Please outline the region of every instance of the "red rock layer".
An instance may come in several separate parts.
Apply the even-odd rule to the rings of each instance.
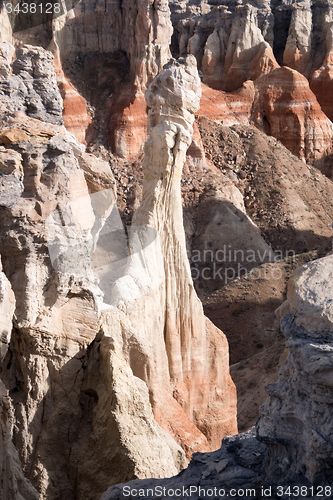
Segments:
[[[143,145],[147,138],[147,109],[143,92],[139,91],[128,105],[123,104],[130,99],[125,93],[117,102],[112,114],[110,124],[109,140],[113,151],[121,157],[128,159],[135,158],[143,149]]]
[[[332,125],[322,110],[314,94],[310,89],[307,79],[298,72],[287,67],[281,67],[257,79],[255,83],[256,95],[253,106],[252,115],[253,122],[259,129],[281,141],[292,153],[308,162],[315,162],[330,154],[332,147]]]
[[[200,108],[197,114],[200,116],[204,116],[211,120],[217,120],[222,121],[224,125],[229,126],[237,123],[248,124],[255,93],[253,82],[247,80],[241,88],[233,92],[228,93],[210,88],[205,85],[202,85],[202,95],[200,103]]]
[[[74,135],[78,142],[86,144],[89,133],[89,126],[91,123],[91,119],[87,111],[86,103],[84,99],[64,77],[59,81],[58,79],[58,85],[63,101],[63,118],[66,129]]]
[[[92,121],[88,113],[85,99],[80,95],[66,78],[63,71],[58,49],[52,46],[54,54],[54,63],[53,63],[58,86],[63,102],[63,118],[66,129],[74,135],[78,142],[85,144],[89,139],[89,126],[92,122]]]
[[[327,36],[327,52],[325,60],[322,67],[313,73],[310,83],[311,89],[315,94],[324,112],[332,122],[333,120],[333,42],[332,27]]]

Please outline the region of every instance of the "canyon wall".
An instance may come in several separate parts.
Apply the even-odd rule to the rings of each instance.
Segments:
[[[42,48],[24,46],[16,50],[7,42],[2,44],[0,103],[2,120],[0,129],[1,201],[2,316],[1,354],[4,359],[1,370],[1,409],[4,446],[1,459],[3,464],[2,489],[15,496],[30,481],[22,498],[35,498],[37,490],[41,498],[96,498],[112,483],[148,476],[165,477],[180,471],[194,451],[216,447],[224,435],[237,431],[235,388],[229,375],[228,346],[225,336],[206,318],[193,286],[186,251],[180,192],[181,174],[187,148],[191,144],[194,115],[200,103],[200,83],[194,58],[171,62],[152,83],[145,96],[149,107],[149,138],[145,147],[143,202],[134,217],[129,237],[130,253],[127,257],[127,241],[115,204],[115,182],[109,164],[89,154],[62,125],[61,98],[57,88],[52,55]]]
[[[278,139],[296,155],[309,163],[315,163],[324,173],[331,175],[329,166],[332,147],[332,131],[329,97],[331,92],[330,69],[332,8],[331,2],[306,0],[294,3],[288,1],[278,2],[261,1],[243,2],[227,1],[220,5],[207,2],[184,4],[174,1],[170,4],[174,29],[172,48],[174,54],[192,53],[197,59],[203,82],[213,88],[226,91],[225,100],[230,101],[229,93],[245,85],[243,94],[248,93],[248,79],[255,82],[256,95],[253,110],[248,117],[255,126]],[[233,114],[221,112],[220,119],[225,123],[231,119]],[[246,110],[247,103],[242,97],[238,104],[239,110]],[[263,100],[270,94],[268,108]],[[288,72],[285,66],[295,71]],[[278,71],[279,65],[285,67]]]
[[[229,374],[227,338],[205,316],[194,289],[186,249],[202,251],[221,249],[226,241],[238,249],[248,246],[274,260],[271,243],[284,250],[292,243],[299,252],[311,245],[323,248],[330,232],[331,181],[287,152],[270,135],[275,137],[300,159],[313,164],[331,178],[332,129],[330,95],[332,4],[327,1],[246,2],[226,1],[224,7],[206,2],[170,3],[158,0],[119,4],[82,2],[51,22],[12,33],[14,19],[0,13],[0,124],[1,284],[1,369],[2,493],[25,498],[66,498],[97,498],[112,484],[137,478],[171,476],[183,468],[193,452],[217,448],[224,435],[236,432],[236,394]],[[324,313],[319,291],[311,280],[289,292],[288,306],[297,325],[286,315],[281,323],[290,344],[290,355],[277,384],[271,388],[257,430],[258,435],[225,438],[225,447],[211,455],[195,455],[190,467],[177,481],[192,481],[195,475],[208,485],[211,477],[230,485],[260,483],[261,478],[293,480],[298,474],[311,484],[329,476],[331,444],[317,432],[320,424],[329,435],[328,409],[317,407],[330,401],[327,358],[316,362],[329,345],[330,311]],[[143,202],[134,214],[128,238],[116,209],[115,190],[122,193],[121,203],[129,205],[128,220],[140,203],[139,173],[143,154]],[[332,271],[326,260],[310,270],[324,290]],[[299,386],[310,402],[303,417],[304,399],[297,400]],[[314,289],[319,302],[313,309],[307,290]],[[321,325],[320,333],[306,330],[307,323]],[[183,228],[181,188],[184,196],[186,237]],[[312,395],[307,372],[322,400]],[[70,133],[100,156],[93,157]],[[172,54],[183,58],[171,61],[156,78]],[[202,287],[202,296],[220,285]],[[107,494],[119,499],[119,487]],[[307,414],[314,418],[314,427],[309,426]],[[305,361],[308,352],[315,364]],[[281,397],[283,412],[277,415]],[[298,445],[290,436],[297,433]]]
[[[146,385],[134,376],[129,366],[114,349],[112,340],[118,331],[127,331],[131,328],[113,313],[109,334],[100,334],[99,316],[103,294],[92,271],[90,255],[93,241],[114,205],[114,180],[109,165],[84,152],[84,148],[61,125],[61,98],[56,86],[51,53],[29,46],[20,49],[11,67],[12,47],[5,43],[1,53],[7,55],[2,67],[1,112],[1,254],[3,263],[2,290],[1,354],[4,358],[1,377],[8,392],[2,394],[2,429],[6,446],[2,450],[2,487],[10,499],[22,491],[23,498],[36,498],[35,490],[27,485],[19,467],[20,461],[25,475],[37,489],[41,498],[96,498],[114,478],[145,477],[152,474],[167,475],[180,469],[185,463],[184,453],[154,421]],[[90,200],[88,185],[92,193],[103,189],[99,203]],[[134,424],[137,430],[135,439],[130,438]],[[14,308],[14,321],[10,326]]]
[[[169,3],[162,1],[150,2],[122,3],[122,8],[111,2],[102,5],[92,2],[78,3],[46,24],[15,31],[15,16],[10,16],[14,31],[12,35],[7,13],[1,12],[2,39],[16,44],[29,43],[47,48],[53,52],[58,82],[64,101],[64,119],[66,127],[82,142],[95,142],[110,146],[113,152],[125,159],[132,159],[141,153],[146,137],[147,114],[144,98],[144,90],[171,56],[191,54],[196,57],[203,83],[214,89],[227,91],[227,102],[231,100],[244,123],[243,115],[264,131],[282,141],[293,153],[311,163],[315,162],[324,173],[331,176],[330,157],[332,146],[330,138],[330,97],[331,93],[330,62],[333,11],[331,3],[325,0],[304,0],[300,2],[253,1],[249,3],[226,0],[222,5],[206,2],[185,4],[175,1]],[[271,79],[265,83],[276,90],[276,97],[270,104],[271,112],[267,114],[261,93],[262,84],[258,81],[255,115],[249,115],[248,104],[228,94],[255,80],[264,75]],[[282,65],[295,71],[288,76],[282,72],[281,79],[275,71]],[[281,114],[282,125],[278,128],[272,115]],[[225,122],[233,113],[216,115]],[[300,74],[308,80],[312,91],[302,88],[306,85]],[[284,103],[285,108],[280,108],[277,99]],[[314,104],[308,107],[307,100]]]

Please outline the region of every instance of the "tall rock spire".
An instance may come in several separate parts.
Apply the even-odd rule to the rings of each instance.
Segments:
[[[194,56],[189,56],[183,59],[171,60],[153,81],[145,93],[146,102],[149,107],[149,137],[145,145],[143,200],[133,219],[132,240],[135,252],[136,266],[130,261],[127,274],[116,282],[113,296],[119,305],[122,301],[132,322],[150,347],[146,357],[146,367],[138,369],[137,353],[131,367],[148,385],[155,417],[162,427],[172,434],[190,455],[193,451],[218,446],[223,436],[236,431],[236,398],[235,389],[229,374],[228,345],[225,336],[204,316],[203,309],[194,289],[187,255],[182,213],[180,182],[186,153],[192,139],[194,116],[199,107],[201,93],[200,82]],[[141,257],[141,275],[138,271],[140,244],[142,248]],[[156,237],[151,244],[151,231],[156,231]],[[142,312],[138,322],[138,310]],[[128,297],[137,297],[132,302]]]

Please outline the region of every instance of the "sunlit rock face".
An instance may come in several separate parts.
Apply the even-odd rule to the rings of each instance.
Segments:
[[[257,91],[252,110],[252,118],[255,125],[263,131],[279,140],[294,154],[307,162],[316,164],[320,168],[323,159],[332,152],[332,133],[333,127],[332,123],[322,111],[316,97],[310,89],[307,79],[298,72],[287,67],[281,67],[257,79],[255,85]]]
[[[3,267],[1,275],[1,378],[6,388],[1,396],[4,442],[1,460],[11,460],[21,491],[25,484],[20,466],[28,481],[24,498],[36,498],[36,489],[41,499],[71,498],[97,498],[111,484],[136,478],[170,476],[180,471],[194,451],[216,448],[224,435],[236,431],[236,394],[229,373],[227,342],[225,336],[206,319],[192,283],[186,249],[181,207],[180,182],[186,151],[192,140],[194,113],[200,108],[200,83],[194,58],[171,62],[152,83],[146,94],[146,101],[151,110],[149,117],[149,137],[145,149],[143,201],[135,216],[129,234],[129,255],[126,236],[115,203],[115,183],[109,164],[89,154],[62,125],[61,98],[56,86],[51,54],[40,48],[25,46],[18,50],[16,60],[12,46],[3,44],[1,89],[0,165],[2,178],[0,222],[1,226],[0,251]],[[47,84],[41,61],[45,61],[49,76]]]
[[[162,427],[171,433],[190,455],[195,450],[217,446],[222,436],[236,430],[235,411],[235,390],[228,372],[228,348],[225,336],[204,317],[202,307],[193,287],[186,250],[185,236],[183,227],[180,188],[181,173],[187,149],[192,141],[194,114],[198,109],[200,100],[200,85],[194,56],[178,61],[172,60],[155,79],[146,91],[146,101],[149,108],[149,137],[145,145],[143,203],[133,217],[133,227],[149,227],[157,233],[152,246],[144,243],[149,234],[141,233],[140,239],[145,248],[143,269],[139,272],[139,258],[133,259],[128,268],[128,274],[116,282],[113,294],[114,299],[123,306],[145,342],[141,347],[138,340],[136,354],[133,353],[132,368],[148,385],[155,417]],[[138,366],[138,356],[145,359],[145,368]],[[146,311],[144,317],[137,315],[140,310]],[[156,303],[165,305],[156,309]],[[144,297],[140,296],[145,289]]]
[[[39,498],[96,498],[112,483],[137,477],[173,475],[185,465],[185,454],[170,436],[158,426],[154,418],[146,384],[134,375],[122,352],[115,349],[117,335],[133,336],[132,326],[124,313],[109,305],[108,322],[101,331],[100,315],[105,303],[97,275],[102,262],[94,254],[104,250],[100,240],[100,231],[115,207],[114,180],[109,164],[85,152],[85,148],[61,125],[61,98],[55,84],[55,75],[50,64],[47,88],[41,61],[52,62],[52,55],[41,48],[23,47],[18,53],[18,58],[2,60],[0,148],[1,187],[0,248],[3,270],[0,275],[1,364],[1,395],[0,399],[2,440],[0,458],[5,474],[0,486],[5,498],[11,494],[27,499]],[[13,48],[6,44],[1,53],[13,54]]]

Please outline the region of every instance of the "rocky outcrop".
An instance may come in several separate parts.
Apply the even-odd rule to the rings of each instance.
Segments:
[[[0,355],[0,361],[2,362],[7,352],[11,336],[12,323],[15,306],[15,297],[9,281],[8,280],[2,270],[2,265],[0,261],[0,301],[0,324],[1,332]]]
[[[333,79],[333,70],[332,66],[333,62],[333,25],[331,25],[327,32],[326,39],[326,49],[327,53],[323,65],[318,70],[314,72],[311,78],[311,88],[317,97],[323,111],[332,122],[333,118],[332,99]]]
[[[223,87],[227,91],[232,91],[240,88],[244,81],[250,79],[254,80],[263,74],[265,74],[278,67],[270,45],[265,41],[261,31],[256,23],[256,13],[252,6],[246,5],[236,9],[225,57],[225,75]]]
[[[64,125],[69,132],[72,133],[78,142],[85,144],[93,138],[91,127],[92,120],[87,110],[87,104],[85,100],[72,85],[65,76],[61,65],[59,49],[56,47],[54,50],[54,66],[58,88],[60,92],[63,107],[62,112]]]
[[[11,499],[38,500],[39,497],[37,492],[23,474],[17,451],[12,443],[14,421],[13,416],[13,408],[7,392],[1,380],[0,381],[0,446],[0,493],[2,498],[7,499]]]
[[[250,123],[251,115],[251,110],[255,94],[255,90],[253,82],[247,80],[240,89],[229,93],[212,89],[202,84],[202,95],[200,103],[200,108],[198,112],[198,117],[204,117],[217,122],[222,122],[225,126],[229,126],[237,124],[247,125]]]
[[[0,14],[0,43],[6,42],[11,43],[12,41],[12,28],[7,13],[4,10],[4,8]]]
[[[312,63],[311,59],[312,37],[312,19],[311,4],[310,0],[298,3],[292,5],[292,14],[289,28],[289,32],[283,56],[283,64],[295,70],[308,77],[310,72]]]
[[[4,76],[23,89],[8,100],[5,77],[2,82],[1,167],[4,176],[15,175],[21,190],[8,202],[13,183],[3,181],[0,250],[4,270],[3,291],[16,300],[15,319],[5,317],[0,349],[5,357],[1,375],[12,404],[12,421],[4,415],[2,427],[8,429],[3,456],[19,457],[24,474],[38,491],[41,499],[66,498],[96,498],[112,483],[151,476],[162,477],[173,475],[186,466],[185,453],[174,440],[178,440],[189,457],[195,450],[216,447],[222,436],[236,431],[236,397],[228,366],[228,345],[225,337],[205,316],[194,289],[187,257],[180,196],[181,173],[187,148],[191,144],[194,115],[200,104],[200,83],[194,58],[171,63],[153,82],[145,96],[150,107],[150,137],[147,141],[144,168],[143,201],[134,218],[129,240],[131,253],[127,259],[127,242],[114,199],[114,178],[107,163],[90,155],[58,121],[62,117],[52,113],[62,101],[58,93],[53,104],[46,101],[45,80],[39,81],[39,60],[53,61],[46,50],[23,46],[12,66],[17,74],[11,80],[9,58],[4,63]],[[34,91],[33,117],[28,116],[28,92],[23,91],[25,80]],[[4,297],[4,307],[11,312],[14,306]],[[25,69],[30,63],[33,67],[30,80]],[[50,82],[54,83],[54,72],[50,71]],[[17,451],[10,442],[11,434]]]
[[[257,424],[256,435],[253,431],[224,439],[220,450],[210,454],[196,454],[186,471],[174,478],[157,481],[153,479],[114,486],[105,492],[101,499],[134,498],[140,489],[152,488],[151,498],[159,498],[159,490],[168,498],[177,498],[180,492],[189,491],[192,485],[192,498],[202,498],[203,491],[213,497],[235,496],[235,489],[243,492],[252,489],[251,498],[261,499],[265,488],[265,496],[272,496],[274,491],[281,493],[283,487],[306,487],[312,498],[316,498],[317,485],[330,488],[332,473],[332,444],[330,439],[332,428],[330,410],[332,403],[332,367],[330,355],[332,348],[332,293],[331,278],[333,270],[332,255],[299,268],[289,285],[287,302],[277,311],[282,318],[281,325],[286,338],[289,351],[287,359],[280,371],[279,381],[266,387],[269,396],[261,411],[261,416]]]
[[[64,118],[66,127],[82,142],[102,143],[123,159],[133,160],[141,153],[146,138],[147,118],[144,91],[146,87],[170,57],[169,45],[175,55],[194,54],[202,74],[202,81],[215,89],[238,91],[247,80],[253,81],[279,68],[277,61],[307,76],[323,110],[330,119],[330,36],[332,17],[332,8],[328,1],[279,2],[257,1],[242,5],[232,0],[227,0],[223,6],[213,6],[205,2],[187,6],[171,1],[172,23],[168,4],[164,2],[137,2],[133,8],[125,2],[121,7],[110,4],[106,10],[86,3],[83,7],[78,5],[52,21],[52,33],[45,35],[45,27],[36,27],[25,34],[15,33],[17,43],[37,41],[52,50],[56,61],[58,81],[64,101]],[[327,157],[326,165],[319,165],[327,175],[331,176],[327,125],[319,124],[320,135],[316,132],[318,123],[314,124],[300,115],[309,115],[307,100],[312,101],[312,96],[306,96],[298,102],[294,118],[301,123],[290,132],[290,127],[282,124],[286,131],[275,131],[273,135],[289,147],[293,153],[311,163]],[[253,121],[269,134],[269,128],[265,120],[266,112],[262,107]],[[240,123],[245,123],[245,110],[238,103],[238,97],[228,97],[240,118]],[[295,104],[286,87],[281,98],[291,107]],[[309,128],[310,144],[303,145],[305,132]],[[249,83],[245,84],[247,90],[242,89],[240,100],[248,93]],[[284,121],[291,120],[288,108]],[[91,8],[96,10],[96,16],[90,17]],[[175,32],[171,41],[172,24]],[[7,21],[2,13],[2,23]]]
[[[190,7],[186,11],[182,10],[182,5],[171,1],[172,19],[175,30],[174,38],[178,38],[176,46],[174,43],[174,52],[178,50],[181,55],[188,53],[195,55],[205,83],[216,89],[231,91],[238,89],[244,81],[255,78],[278,66],[275,60],[271,47],[273,39],[273,18],[269,4],[265,2],[260,2],[256,4],[236,5],[236,2],[227,2],[222,6],[212,6],[204,2],[195,9]]]
[[[28,500],[38,500],[38,494],[24,475],[17,451],[12,441],[14,424],[15,424],[14,411],[11,399],[1,379],[0,380],[0,492],[2,499],[17,498]],[[2,269],[2,265],[0,260],[0,363],[2,364],[7,352],[11,338],[12,322],[15,309],[15,297],[9,281]],[[1,366],[0,377],[2,373],[2,368]]]
[[[19,459],[26,476],[37,489],[41,498],[97,498],[111,482],[150,475],[166,476],[178,472],[185,464],[184,453],[154,420],[147,386],[134,375],[129,365],[115,347],[117,335],[131,337],[133,330],[127,318],[114,308],[108,316],[108,326],[103,323],[104,335],[100,331],[99,315],[103,305],[103,294],[96,281],[101,261],[91,256],[92,251],[102,252],[104,243],[96,244],[101,230],[114,205],[114,180],[108,164],[85,153],[84,148],[62,126],[40,121],[45,118],[54,121],[52,112],[61,101],[59,94],[46,108],[45,87],[38,79],[38,60],[52,61],[52,57],[42,49],[26,47],[21,50],[25,66],[33,59],[37,82],[28,80],[28,71],[23,74],[29,82],[29,89],[36,89],[34,114],[38,119],[26,116],[28,92],[22,91],[9,100],[4,91],[2,101],[2,120],[0,134],[2,172],[7,177],[13,172],[24,185],[24,196],[9,197],[14,182],[3,182],[0,250],[5,274],[10,280],[12,293],[6,277],[1,273],[1,354],[5,357],[1,378],[5,382],[11,401],[3,394],[2,426],[4,443],[0,460],[5,460],[4,491],[24,491],[23,498],[35,498],[36,494],[19,472]],[[18,74],[11,79],[6,67],[8,81],[21,86],[20,57],[12,63]],[[14,327],[9,316],[13,312],[13,293],[16,301]],[[54,82],[54,73],[50,72],[50,82]],[[15,104],[20,111],[12,111]]]
[[[66,127],[83,143],[99,139],[100,128],[106,144],[111,144],[114,152],[122,157],[130,158],[141,152],[146,138],[147,115],[143,94],[147,84],[156,76],[170,57],[169,47],[172,33],[168,3],[164,0],[146,1],[129,2],[118,5],[109,3],[106,8],[94,2],[64,7],[64,14],[54,16],[53,20],[41,18],[41,25],[31,27],[30,19],[25,22],[18,14],[11,15],[11,23],[13,27],[22,24],[21,30],[15,29],[13,34],[6,12],[2,12],[0,17],[3,27],[3,41],[12,42],[14,37],[16,45],[26,44],[40,45],[52,52],[55,57],[57,81],[64,101],[64,119]],[[100,81],[90,86],[82,70],[87,67],[92,79],[96,78],[104,61],[106,66]],[[91,119],[87,112],[86,101],[94,112],[95,127],[89,127]],[[127,66],[125,70],[118,65],[118,58],[126,60]],[[110,74],[110,59],[115,65],[116,76]],[[100,68],[95,68],[91,59],[95,60]],[[102,92],[106,88],[107,94]]]
[[[333,212],[330,201],[333,194],[332,182],[315,168],[310,167],[293,155],[275,139],[264,134],[254,127],[235,125],[227,127],[200,117],[199,124],[205,153],[211,160],[216,168],[231,180],[243,197],[247,214],[259,228],[261,233],[274,250],[281,252],[287,258],[289,249],[298,254],[319,248],[325,253],[330,241]],[[226,194],[232,190],[226,185],[216,183],[207,189],[205,195],[201,197],[202,205],[198,205],[197,210],[201,217],[206,217],[204,206],[208,210],[213,209],[213,192],[219,189]],[[242,253],[229,257],[227,250],[224,257],[227,263],[240,262]],[[254,253],[259,257],[258,249],[260,245],[255,237],[247,248],[257,249]],[[206,228],[206,224],[196,218],[196,227]],[[223,246],[212,245],[213,255],[218,247],[223,250]],[[244,232],[240,232],[244,240],[251,237]],[[231,226],[227,233],[230,237],[234,230]],[[232,203],[236,206],[236,197]],[[220,234],[216,231],[215,238]],[[209,223],[213,224],[214,218]],[[224,237],[223,232],[220,237]]]
[[[7,150],[3,147],[0,147],[0,177],[1,181],[0,192],[0,206],[12,206],[17,202],[23,191],[24,187],[22,180],[23,180],[23,171],[21,163],[22,159],[20,154],[13,150]]]
[[[274,70],[269,74],[263,76],[256,80],[255,84],[257,92],[252,111],[252,118],[254,123],[259,129],[281,141],[292,153],[310,163],[320,165],[322,160],[332,152],[332,134],[333,126],[321,109],[315,96],[310,89],[308,82],[300,73],[287,67],[283,67]]]
[[[265,446],[257,441],[253,430],[249,432],[224,438],[222,448],[212,453],[195,453],[187,469],[174,478],[160,480],[150,479],[143,481],[133,481],[126,484],[120,484],[109,488],[102,496],[100,500],[123,499],[128,498],[132,500],[140,494],[146,495],[155,500],[159,498],[174,500],[188,496],[196,500],[200,500],[206,496],[214,499],[233,497],[238,499],[242,497],[242,493],[247,489],[254,500],[260,500],[260,475],[262,462],[266,453]],[[236,495],[239,489],[240,495]]]
[[[42,498],[92,498],[118,477],[144,477],[148,474],[170,474],[182,465],[182,453],[159,428],[153,418],[145,385],[134,378],[126,363],[112,352],[109,337],[98,340],[98,309],[102,294],[98,288],[89,261],[89,234],[98,215],[98,205],[93,213],[83,172],[79,167],[78,160],[89,164],[89,160],[63,129],[40,126],[41,122],[31,121],[24,117],[25,134],[29,133],[30,143],[16,139],[10,146],[21,150],[26,158],[24,168],[26,172],[34,167],[35,173],[26,179],[26,192],[30,195],[2,214],[3,222],[17,220],[17,225],[11,222],[9,232],[2,234],[1,251],[7,273],[11,274],[11,281],[17,302],[15,328],[6,362],[7,370],[4,376],[12,398],[15,412],[15,441],[25,472],[38,490]],[[52,264],[52,226],[45,227],[45,220],[61,203],[64,225],[75,228],[72,242],[83,253],[66,254]],[[128,426],[133,426],[136,417],[136,440],[129,440]],[[127,424],[123,414],[133,414]],[[8,125],[18,127],[18,118]],[[143,443],[149,443],[149,450],[144,451]],[[77,248],[67,243],[65,249]],[[24,151],[25,144],[29,144],[29,152]],[[171,455],[170,447],[174,449],[175,459]],[[20,390],[15,384],[20,377]],[[51,262],[48,257],[47,243],[51,257]],[[105,463],[110,463],[106,472]]]
[[[58,53],[68,75],[80,90],[83,95],[92,105],[97,107],[96,125],[103,128],[103,134],[107,136],[114,152],[124,158],[130,158],[142,151],[142,146],[146,139],[146,129],[147,123],[145,102],[143,95],[146,86],[157,74],[170,57],[169,47],[172,31],[168,4],[165,0],[147,1],[137,1],[134,6],[130,1],[124,3],[120,6],[115,4],[109,5],[106,11],[103,6],[98,6],[86,2],[82,7],[78,5],[65,15],[53,20],[53,39],[50,48]],[[109,93],[103,97],[102,102],[97,98],[95,88],[92,96],[91,89],[81,80],[82,63],[93,54],[100,60],[111,58],[115,61],[116,78],[120,78],[121,82],[112,89],[112,75],[110,75],[110,64],[102,76],[100,85],[110,87]],[[127,59],[127,69],[119,73],[118,57]],[[70,116],[74,114],[65,108],[65,116],[69,115],[66,122],[70,123]],[[97,14],[90,16],[91,10]],[[83,103],[77,103],[82,109]]]
[[[330,484],[332,471],[332,455],[330,406],[332,402],[331,361],[333,322],[331,275],[333,271],[333,257],[329,256],[299,268],[289,283],[287,301],[278,310],[289,351],[287,361],[281,369],[278,382],[267,387],[269,397],[261,411],[261,417],[257,425],[258,438],[267,444],[268,455],[267,470],[267,482],[283,475],[285,483],[299,483],[301,477],[313,484]]]
[[[7,112],[12,112],[21,111],[33,118],[37,118],[46,122],[59,125],[63,123],[62,114],[62,100],[59,93],[53,67],[53,58],[51,53],[39,48],[35,48],[31,46],[27,46],[17,49],[16,54],[16,58],[11,67],[15,51],[13,46],[5,42],[0,46],[0,66],[1,70],[0,79],[0,112],[2,116]]]
[[[173,53],[191,53],[195,55],[202,73],[202,80],[212,88],[230,91],[240,89],[246,80],[255,80],[273,72],[278,75],[279,64],[298,71],[293,74],[295,89],[290,89],[291,74],[284,74],[287,68],[281,69],[281,83],[285,78],[285,89],[277,82],[282,121],[289,122],[276,127],[266,122],[267,111],[263,102],[257,103],[255,112],[258,116],[252,116],[255,124],[262,130],[280,140],[295,154],[310,163],[319,162],[315,164],[330,177],[332,173],[330,165],[331,161],[330,125],[320,109],[331,119],[330,67],[332,8],[330,2],[324,1],[278,2],[255,1],[245,5],[231,0],[225,2],[225,6],[212,6],[203,2],[193,6],[171,2],[172,20],[175,30],[172,47]],[[311,83],[311,88],[319,102],[309,108],[308,102],[313,103],[313,96],[306,89],[304,99],[300,98],[295,109],[295,98],[292,94],[296,92],[301,96],[303,84],[306,85],[299,73],[306,77]],[[266,85],[275,86],[273,75],[271,80],[262,79]],[[226,119],[224,111],[220,119]],[[318,116],[310,119],[309,114]],[[322,122],[314,125],[313,120]],[[284,138],[283,128],[287,131]],[[309,144],[305,144],[307,135]]]

